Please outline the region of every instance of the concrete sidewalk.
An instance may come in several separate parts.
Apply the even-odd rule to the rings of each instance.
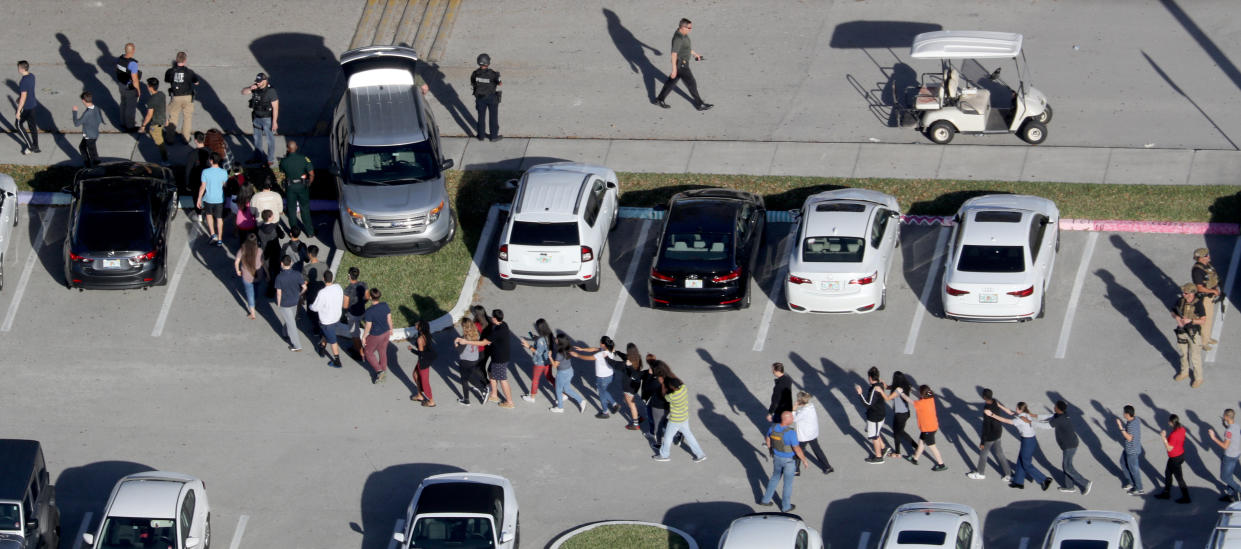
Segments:
[[[1005,146],[863,143],[832,143],[543,138],[507,138],[496,143],[449,137],[443,139],[444,154],[461,170],[522,170],[539,163],[566,160],[602,164],[622,172],[689,173],[876,178],[982,180],[1127,184],[1191,185],[1241,185],[1241,152],[1209,150]],[[41,154],[23,155],[13,147],[0,150],[0,164],[49,165],[81,163],[75,148],[80,136],[68,133],[57,138],[58,146],[45,146]],[[103,159],[158,160],[158,156],[149,138],[125,134],[103,134],[97,144]],[[330,165],[326,137],[307,137],[301,148],[320,166]],[[250,149],[248,139],[230,136],[236,158],[248,158]],[[171,163],[179,165],[189,150],[182,144],[170,147]]]

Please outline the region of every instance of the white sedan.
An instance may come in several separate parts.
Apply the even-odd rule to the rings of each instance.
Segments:
[[[966,201],[956,215],[947,254],[941,295],[945,316],[957,320],[1001,322],[1024,321],[1043,316],[1045,305],[1045,291],[1051,276],[1059,246],[1059,210],[1052,201],[1036,196],[999,194],[975,197]]]
[[[207,549],[210,545],[210,509],[203,481],[189,475],[169,472],[152,471],[129,475],[117,482],[110,496],[97,532],[83,534],[83,543],[96,549],[116,549],[136,547],[157,547],[161,549]]]
[[[803,313],[864,313],[884,308],[886,301],[886,281],[899,239],[900,219],[899,205],[894,197],[879,192],[863,189],[839,189],[809,196],[798,213],[799,223],[790,246],[785,293],[790,310]]]
[[[719,540],[719,549],[822,549],[823,543],[819,532],[807,526],[798,515],[787,513],[770,512],[748,514],[734,520]]]
[[[950,547],[956,549],[982,549],[982,533],[977,513],[969,506],[952,503],[923,502],[901,505],[893,513],[877,545],[877,549],[907,549],[911,547],[927,548],[936,547]]]
[[[1042,546],[1045,549],[1075,549],[1079,548],[1102,549],[1142,549],[1142,545],[1137,521],[1132,515],[1120,512],[1087,510],[1061,513],[1053,520]]]
[[[419,486],[393,536],[401,549],[447,547],[516,549],[519,542],[519,510],[511,482],[497,475],[469,473],[450,473],[427,477]]]

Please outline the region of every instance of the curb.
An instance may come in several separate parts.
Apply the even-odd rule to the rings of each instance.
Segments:
[[[548,549],[559,549],[563,544],[576,535],[580,534],[601,526],[612,525],[633,525],[654,527],[672,532],[680,536],[687,542],[689,549],[698,549],[698,545],[695,539],[687,533],[677,528],[662,524],[644,521],[622,520],[608,520],[584,525],[558,537],[548,547]]]

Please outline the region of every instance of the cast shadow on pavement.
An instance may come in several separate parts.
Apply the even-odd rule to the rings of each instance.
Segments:
[[[756,502],[762,494],[768,473],[764,464],[768,462],[766,449],[750,442],[750,438],[746,436],[733,420],[718,411],[710,398],[698,393],[698,416],[703,425],[711,435],[723,445],[742,466],[752,492],[751,496]],[[763,433],[753,433],[753,440],[762,440]],[[687,458],[691,457],[687,448],[681,447]]]
[[[1027,499],[1015,501],[1005,506],[994,508],[981,517],[984,547],[1023,547],[1022,538],[1028,538],[1030,546],[1037,546],[1055,517],[1064,512],[1084,510],[1081,505],[1064,501],[1044,499],[1037,499],[1043,492],[1036,492]]]
[[[937,396],[940,409],[936,417],[944,439],[953,445],[967,469],[971,470],[975,462],[973,456],[977,450],[979,442],[972,439],[967,428],[963,425],[962,418],[968,418],[981,417],[982,402],[972,403],[966,401],[948,387],[941,387]]]
[[[682,504],[668,509],[660,523],[678,528],[692,536],[700,548],[717,547],[719,537],[724,533],[731,521],[743,515],[755,512],[751,506],[731,501],[698,501],[700,502]]]
[[[86,513],[101,513],[114,486],[122,478],[132,474],[156,470],[152,466],[125,461],[100,461],[76,467],[70,467],[63,470],[54,482],[56,501],[61,513],[61,546],[79,546],[79,539],[75,538],[77,525],[81,524]],[[91,522],[98,525],[100,517]]]
[[[1163,500],[1152,497],[1153,490],[1148,490],[1148,495],[1139,499],[1129,512],[1138,517],[1143,547],[1206,547],[1219,515],[1226,504],[1217,501],[1218,494],[1204,488],[1192,486],[1192,478],[1186,478],[1192,502],[1188,504],[1178,504],[1173,501],[1181,495],[1179,488],[1173,491],[1171,499]],[[1150,517],[1158,517],[1154,521]]]
[[[1179,364],[1179,353],[1169,340],[1163,329],[1156,324],[1138,296],[1117,282],[1114,275],[1105,269],[1097,269],[1094,274],[1105,284],[1105,296],[1115,309],[1130,323],[1143,339],[1160,353],[1166,362],[1175,372]]]
[[[65,155],[69,159],[73,159],[77,153],[76,147],[70,144],[67,138],[56,123],[54,116],[41,101],[35,109],[36,130],[41,133],[44,140],[51,138]],[[10,79],[5,82],[14,95],[9,98],[10,108],[16,113],[16,99],[21,96],[18,82]],[[5,127],[11,129],[10,137],[20,144],[26,144],[18,128],[9,124],[6,118]]]
[[[215,276],[223,288],[232,298],[239,309],[243,314],[248,310],[240,277],[235,275],[232,259],[228,257],[229,253],[237,254],[230,249],[236,239],[226,236],[225,249],[211,245],[205,229],[205,218],[191,210],[181,210],[188,251],[204,270]],[[264,320],[270,329],[283,339],[284,329],[271,300],[266,299],[264,290],[272,281],[264,279],[262,283],[255,281],[255,316]],[[167,249],[166,254],[169,262],[178,260],[179,254]],[[172,265],[165,265],[170,279]],[[228,220],[225,224],[227,233]]]
[[[1111,475],[1118,478],[1122,475],[1117,461],[1109,457],[1103,448],[1103,444],[1095,430],[1085,418],[1085,411],[1068,400],[1057,391],[1047,391],[1048,400],[1053,403],[1064,398],[1068,406],[1067,413],[1080,440],[1079,448],[1083,446],[1089,451],[1096,462],[1102,466]],[[1096,420],[1095,425],[1103,432],[1107,433]]]
[[[753,433],[760,437],[770,425],[766,420],[767,407],[745,384],[732,370],[728,365],[716,361],[708,350],[698,347],[697,354],[707,365],[717,384],[723,394],[728,395],[727,404],[733,415],[740,415],[752,422],[754,429]]]
[[[280,115],[277,124],[277,134],[306,135],[315,132],[324,113],[330,117],[334,90],[332,83],[339,71],[339,64],[335,55],[325,44],[324,38],[319,35],[295,32],[284,32],[262,36],[249,43],[249,51],[269,78],[269,83],[278,90]],[[253,77],[249,77],[224,90],[226,94],[248,102],[249,97],[238,93],[243,87],[253,83]]]
[[[1187,485],[1192,485],[1194,475],[1211,483],[1214,490],[1216,486],[1215,481],[1216,476],[1207,468],[1202,458],[1202,451],[1198,448],[1205,448],[1208,455],[1214,445],[1208,438],[1204,439],[1194,436],[1192,429],[1194,425],[1184,413],[1180,413],[1181,424],[1186,430],[1186,437],[1183,446],[1184,463],[1182,469],[1186,478]],[[1143,404],[1152,410],[1158,423],[1153,426],[1157,436],[1160,430],[1170,431],[1168,424],[1169,418],[1174,412],[1170,410],[1161,408],[1156,405],[1149,393],[1144,392],[1138,395]],[[1154,454],[1164,458],[1160,463],[1166,463],[1167,452],[1158,452]],[[1162,480],[1163,475],[1158,475],[1159,487],[1164,488]],[[1162,439],[1154,438],[1162,450],[1163,447]]]
[[[610,9],[604,7],[602,11],[607,23],[607,31],[616,48],[623,58],[628,68],[632,72],[640,75],[646,94],[647,101],[654,101],[656,97],[656,86],[667,76],[645,55],[648,49],[655,56],[662,56],[661,50],[643,42],[639,39],[626,27],[622,24],[618,15]],[[672,91],[690,101],[688,94],[675,86]]]
[[[1182,425],[1187,429],[1187,435],[1193,436],[1200,448],[1191,448],[1188,443],[1185,448],[1186,462],[1194,461],[1201,464],[1201,468],[1191,468],[1223,495],[1225,479],[1209,474],[1202,473],[1207,469],[1203,456],[1208,455],[1214,456],[1219,455],[1223,460],[1222,451],[1212,440],[1209,432],[1215,430],[1217,438],[1223,438],[1221,431],[1212,427],[1209,423],[1205,421],[1193,410],[1185,410]],[[1219,428],[1223,428],[1222,422]]]
[[[1123,420],[1122,414],[1123,404],[1119,405],[1114,411],[1106,408],[1100,401],[1091,399],[1091,405],[1096,413],[1104,418],[1101,425],[1096,419],[1095,426],[1103,432],[1108,433],[1110,438],[1115,442],[1116,449],[1109,461],[1106,450],[1100,449],[1096,456],[1105,456],[1099,462],[1111,464],[1107,467],[1122,484],[1123,478],[1120,467],[1121,460],[1124,454],[1124,439],[1120,427],[1115,424],[1117,419]],[[1162,473],[1150,463],[1148,454],[1145,450],[1145,444],[1143,444],[1143,453],[1140,460],[1140,472],[1143,477],[1143,488],[1150,492],[1150,487],[1154,486],[1156,479],[1162,479]]]
[[[865,450],[870,448],[869,444],[853,426],[850,414],[832,392],[830,385],[833,381],[827,374],[812,367],[808,361],[797,352],[790,352],[789,361],[801,374],[801,387],[821,403],[821,408],[830,418],[833,424],[843,433],[849,436]],[[836,365],[824,357],[825,370],[829,368],[843,374]],[[829,462],[835,456],[828,455]],[[790,376],[793,371],[786,370]],[[821,424],[820,430],[822,434],[823,429]]]
[[[444,74],[440,69],[438,63],[423,62],[418,64],[422,78],[426,84],[429,92],[449,113],[455,123],[467,137],[474,137],[475,133],[476,120],[470,108],[465,104],[460,95],[452,84],[447,82]]]
[[[106,124],[116,127],[115,123],[118,110],[118,105],[113,95],[113,89],[104,84],[97,75],[102,71],[96,65],[85,60],[77,51],[72,48],[71,43],[67,36],[61,32],[54,35],[59,43],[58,52],[72,76],[82,84],[82,90],[73,90],[76,97],[82,91],[92,92],[94,105],[101,110]],[[108,81],[111,81],[111,67],[116,58],[111,58],[103,66],[107,68],[103,72]]]
[[[856,76],[847,73],[845,78],[866,103],[870,111],[880,123],[888,127],[898,127],[910,124],[914,120],[907,115],[902,117],[902,111],[899,107],[905,104],[907,91],[919,84],[917,71],[903,61],[897,51],[909,51],[915,36],[921,33],[942,30],[942,26],[934,23],[898,21],[850,21],[835,26],[829,47],[836,49],[857,49],[867,56],[879,72],[880,80],[873,83],[864,83]],[[891,67],[882,63],[871,53],[872,49],[886,51],[886,57],[890,57]],[[928,68],[937,69],[932,62],[927,61]]]
[[[901,505],[926,501],[923,497],[911,494],[895,492],[861,492],[839,499],[833,500],[827,507],[821,524],[815,524],[812,518],[806,517],[807,525],[818,529],[823,536],[824,547],[874,547],[878,542],[877,538],[871,538],[866,545],[860,544],[860,536],[875,532],[883,532],[887,520],[895,509]],[[797,487],[795,481],[793,502],[797,500]]]
[[[349,522],[350,529],[362,535],[361,549],[384,549],[388,547],[397,521],[402,519],[420,483],[428,477],[441,474],[467,472],[456,466],[431,463],[412,463],[391,466],[370,474],[365,481],[361,498],[361,524]],[[409,437],[409,453],[418,451],[419,441]]]

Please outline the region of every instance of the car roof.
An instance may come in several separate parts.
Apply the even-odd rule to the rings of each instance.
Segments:
[[[1134,536],[1138,535],[1137,529],[1132,516],[1122,512],[1088,510],[1062,513],[1055,518],[1052,523],[1053,536],[1051,541],[1054,547],[1062,540],[1071,539],[1106,540],[1110,542],[1117,542],[1123,529],[1132,525]]]
[[[18,189],[15,182],[12,177],[6,174],[0,173],[0,190],[7,191],[7,192],[16,193]]]
[[[795,543],[797,531],[805,527],[800,517],[787,513],[754,513],[735,519],[730,525],[727,532],[727,541],[725,547],[745,548],[778,546],[791,547]]]
[[[893,512],[892,521],[891,535],[895,536],[899,531],[914,531],[918,530],[947,532],[945,544],[951,544],[955,538],[957,529],[962,521],[975,514],[973,509],[964,505],[952,503],[928,502],[920,502],[901,505]],[[909,544],[905,544],[901,546],[913,549],[920,546]],[[886,543],[890,544],[895,542],[894,538],[889,538]]]
[[[116,492],[108,511],[109,516],[144,518],[175,518],[178,498],[185,484],[195,481],[194,477],[177,473],[153,471],[130,475],[119,481]]]
[[[1039,212],[1052,217],[1058,217],[1059,213],[1057,207],[1053,201],[1039,196],[1012,194],[990,194],[970,198],[961,205],[962,210],[973,207],[991,207],[1003,209],[1018,209]]]
[[[515,219],[522,221],[572,221],[576,219],[584,186],[588,183],[593,174],[605,179],[612,171],[606,167],[572,163],[554,163],[535,166],[528,169],[523,179],[520,200],[516,205]]]
[[[922,33],[915,36],[911,49],[911,57],[917,59],[979,59],[1012,58],[1020,54],[1023,40],[1022,35],[1013,33],[982,31],[953,31],[947,30]]]
[[[411,67],[418,61],[419,57],[414,49],[406,46],[386,45],[372,45],[349,50],[343,53],[340,61],[342,68],[347,75],[379,65],[390,65],[403,64]]]
[[[12,439],[0,439],[0,499],[11,500],[20,500],[24,497],[25,489],[31,478],[31,473],[36,466],[40,450],[40,443],[34,440]]]
[[[351,144],[361,146],[389,146],[424,141],[426,133],[421,121],[421,105],[416,96],[411,74],[409,84],[386,84],[361,85],[348,89],[349,120],[352,127]]]
[[[843,188],[834,190],[821,192],[807,197],[805,204],[808,205],[812,202],[817,202],[827,200],[850,200],[876,203],[894,209],[899,210],[899,203],[895,197],[881,192],[868,189],[852,188]]]
[[[868,234],[868,226],[874,209],[877,205],[873,203],[854,200],[822,200],[811,203],[807,202],[805,218],[805,233],[806,237],[827,236],[846,236],[866,238]],[[863,207],[861,211],[816,211],[817,207],[825,204],[850,204]]]
[[[471,513],[492,515],[496,511],[492,506],[492,502],[497,500],[504,504],[504,494],[508,480],[492,475],[467,474],[469,475],[451,474],[431,477],[423,481],[414,514],[441,513]]]
[[[997,210],[988,208],[967,211],[964,217],[962,243],[967,245],[1002,246],[1023,246],[1028,244],[1031,212],[1019,212],[1018,222],[978,221],[976,218],[979,213],[986,215]]]

